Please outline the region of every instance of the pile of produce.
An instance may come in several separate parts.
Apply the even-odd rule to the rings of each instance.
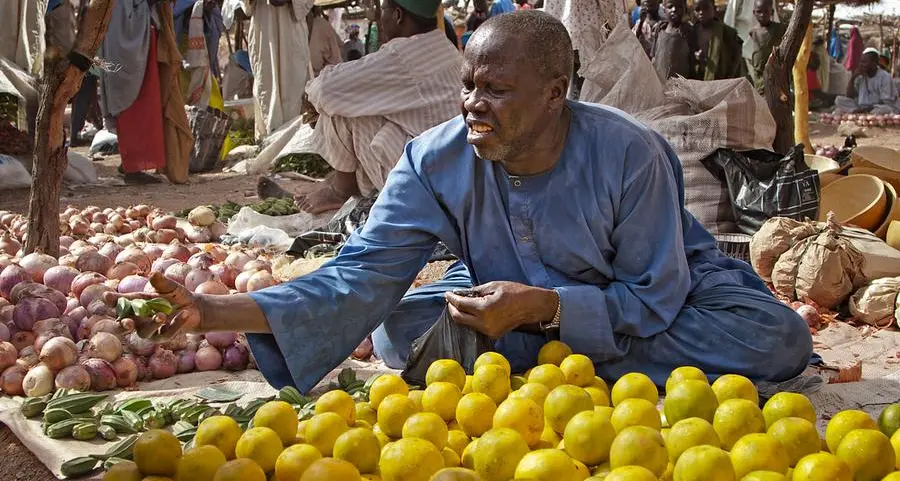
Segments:
[[[592,361],[554,340],[540,350],[537,366],[521,376],[511,375],[508,360],[494,352],[482,354],[471,376],[454,360],[440,360],[430,365],[424,390],[411,387],[396,375],[382,375],[368,382],[368,391],[354,396],[340,389],[327,392],[316,400],[308,418],[284,389],[277,399],[260,405],[246,429],[230,416],[214,416],[201,420],[192,441],[182,444],[177,435],[156,429],[142,434],[112,463],[108,457],[103,480],[160,479],[208,481],[324,480],[441,481],[469,480],[492,481],[526,480],[545,481],[708,481],[712,480],[891,481],[900,480],[895,449],[900,450],[900,404],[886,408],[877,421],[861,410],[846,410],[830,418],[823,441],[815,426],[818,414],[806,396],[785,392],[776,394],[760,408],[758,394],[750,379],[726,374],[710,385],[707,376],[696,367],[680,367],[670,374],[661,411],[657,408],[659,390],[646,375],[630,372],[609,388],[595,373]],[[69,463],[94,467],[101,460],[81,457]]]
[[[148,278],[155,271],[197,293],[217,295],[253,291],[276,284],[270,260],[254,252],[207,243],[218,223],[209,208],[196,208],[189,217],[192,225],[185,231],[176,226],[176,218],[143,205],[125,209],[69,209],[63,214],[70,231],[60,237],[61,255],[58,259],[41,253],[24,254],[21,249],[25,219],[10,213],[0,213],[0,224],[9,230],[0,237],[0,392],[10,395],[42,396],[59,389],[100,391],[131,386],[138,381],[167,378],[177,373],[222,369],[245,370],[251,361],[246,341],[233,332],[182,335],[158,345],[135,333],[136,319],[153,317],[157,312],[169,312],[172,308],[164,299],[121,301],[114,308],[103,301],[104,293],[154,292]]]
[[[264,200],[247,206],[259,213],[271,216],[282,216],[295,214],[299,212],[292,198],[269,198]],[[231,201],[227,201],[220,205],[212,205],[203,207],[212,211],[215,218],[220,222],[225,224],[245,206]],[[177,218],[188,218],[192,210],[185,209],[174,214]]]
[[[840,150],[837,146],[833,145],[829,145],[815,144],[813,147],[815,151],[815,155],[824,156],[833,159],[837,157],[840,152]]]
[[[26,132],[18,129],[13,122],[0,119],[0,154],[11,155],[27,155],[31,153],[33,148],[31,136]],[[0,104],[0,110],[3,110],[2,104]]]
[[[838,125],[846,123],[854,123],[861,127],[876,127],[896,128],[900,127],[900,114],[888,114],[878,115],[861,113],[859,114],[833,114],[823,113],[819,115],[819,121],[827,125]]]
[[[323,178],[333,170],[326,160],[316,153],[300,153],[296,154],[290,154],[277,159],[271,170],[274,173],[287,172],[294,172],[317,178]]]

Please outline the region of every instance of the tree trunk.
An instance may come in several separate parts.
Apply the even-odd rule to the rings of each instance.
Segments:
[[[810,154],[814,153],[809,137],[809,91],[807,81],[807,67],[812,45],[812,24],[807,29],[805,36],[793,68],[793,76],[795,99],[794,113],[795,117],[794,136],[795,143],[803,143],[805,152]]]
[[[54,47],[46,51],[43,73],[41,78],[33,166],[33,178],[28,217],[29,221],[25,249],[27,253],[38,251],[55,256],[59,256],[59,200],[64,172],[67,166],[67,149],[65,145],[64,117],[66,105],[79,89],[85,73],[67,59],[68,52],[63,52]],[[91,0],[84,15],[79,20],[78,32],[73,50],[91,60],[99,48],[106,33],[115,0]]]
[[[793,66],[810,23],[814,0],[797,0],[785,35],[780,44],[774,48],[772,53],[767,62],[764,73],[764,88],[765,98],[776,123],[776,134],[773,146],[774,151],[786,155],[794,145],[793,133],[792,104],[789,88],[791,84],[790,76]]]

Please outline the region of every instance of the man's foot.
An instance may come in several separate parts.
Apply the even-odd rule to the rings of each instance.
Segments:
[[[276,182],[265,176],[259,176],[257,183],[257,194],[260,199],[293,197],[293,194],[279,186]]]
[[[343,205],[352,195],[339,192],[330,180],[325,182],[322,186],[307,194],[295,196],[295,201],[299,210],[315,215],[333,211],[340,209]]]
[[[150,174],[143,172],[136,172],[134,173],[125,173],[123,177],[126,184],[157,184],[162,182],[159,178]]]

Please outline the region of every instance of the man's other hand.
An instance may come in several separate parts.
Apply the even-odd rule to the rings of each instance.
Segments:
[[[445,294],[450,315],[454,321],[472,328],[492,338],[498,338],[521,326],[551,321],[555,315],[558,305],[558,296],[555,291],[507,281],[495,281],[472,288],[476,297],[465,297],[449,292]]]

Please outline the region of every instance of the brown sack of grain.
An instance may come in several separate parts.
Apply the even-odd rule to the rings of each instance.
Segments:
[[[758,274],[766,281],[771,282],[772,271],[779,257],[799,241],[816,234],[821,228],[819,224],[814,222],[801,222],[793,219],[782,217],[776,217],[767,220],[752,238],[749,246],[751,263]]]

